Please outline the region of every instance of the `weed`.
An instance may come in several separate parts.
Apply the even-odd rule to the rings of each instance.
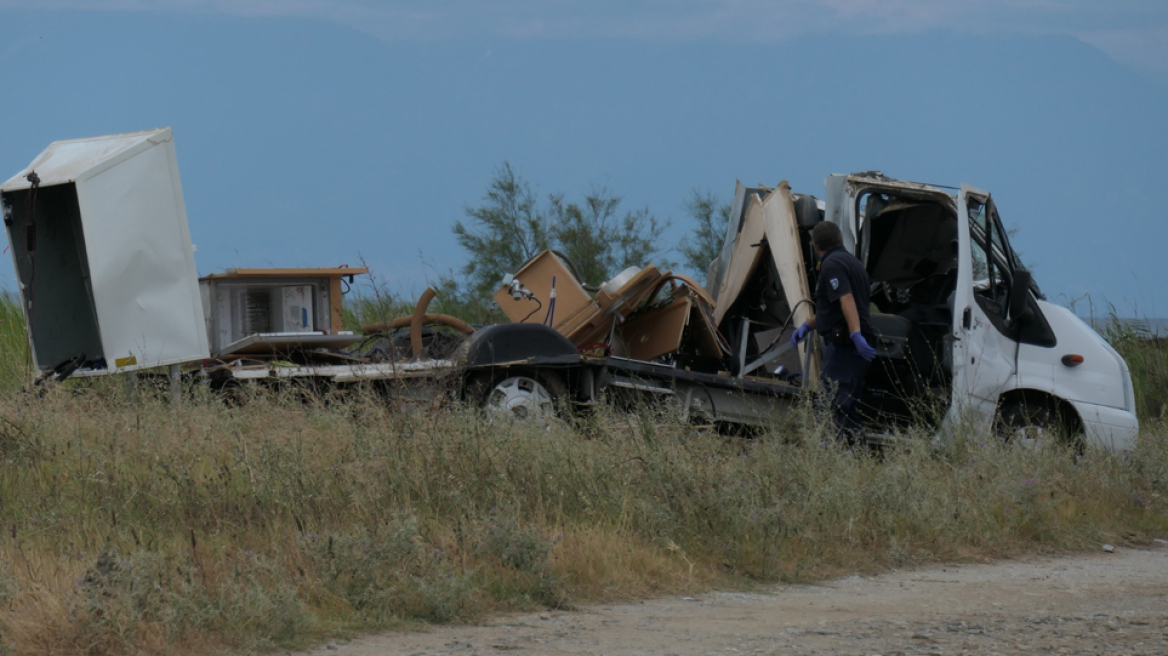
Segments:
[[[342,599],[369,625],[383,625],[393,620],[412,619],[441,622],[476,616],[474,588],[442,550],[427,542],[422,536],[416,518],[395,519],[353,532],[331,532],[326,535],[309,534],[301,536],[300,544],[325,588]]]
[[[496,560],[506,567],[522,572],[538,572],[543,570],[546,565],[552,542],[536,531],[520,526],[515,520],[507,518],[491,523],[484,527],[481,539],[480,553]]]

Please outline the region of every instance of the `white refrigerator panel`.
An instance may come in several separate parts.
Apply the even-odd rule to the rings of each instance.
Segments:
[[[111,369],[155,366],[208,358],[209,354],[197,277],[172,140],[168,139],[88,178],[78,179],[78,196],[90,268],[92,289],[106,357]]]
[[[69,244],[46,241],[77,239],[73,264],[63,267],[46,255],[37,259],[19,242],[12,252],[23,285],[33,279],[32,269],[58,268],[36,275],[36,299],[41,305],[72,295],[56,304],[78,302],[81,288],[90,295],[98,329],[83,333],[92,337],[78,341],[60,319],[61,313],[34,310],[30,289],[21,288],[30,335],[41,336],[32,342],[37,363],[42,370],[86,344],[87,363],[74,375],[96,375],[200,360],[209,357],[208,338],[171,130],[167,129],[53,143],[29,167],[0,187],[10,208],[22,212],[22,200],[32,195],[28,174],[35,171],[41,182],[36,198],[42,207],[33,215],[41,227],[41,252],[69,251]],[[79,221],[80,235],[57,237],[51,228],[68,220]],[[15,231],[24,234],[23,224],[9,228],[10,240]],[[102,353],[93,353],[98,333]],[[75,192],[74,210],[67,200]],[[51,205],[50,199],[67,199]],[[35,324],[49,320],[49,327]]]

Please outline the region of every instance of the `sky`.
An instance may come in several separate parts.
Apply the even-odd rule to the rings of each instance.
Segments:
[[[683,203],[695,189],[729,199],[736,180],[773,185],[786,178],[796,191],[822,196],[827,174],[879,169],[892,177],[953,185],[965,182],[990,190],[1022,256],[1051,301],[1150,317],[1168,316],[1161,194],[1168,165],[1168,4],[1158,0],[650,0],[536,0],[375,2],[367,0],[0,0],[0,180],[16,174],[52,141],[169,126],[174,129],[186,205],[200,275],[230,267],[368,265],[386,288],[410,298],[465,260],[449,228],[482,198],[497,168],[506,161],[541,194],[564,193],[572,200],[601,185],[623,196],[625,209],[645,208],[671,223],[670,244],[690,230]],[[0,287],[13,287],[12,267],[0,267]]]

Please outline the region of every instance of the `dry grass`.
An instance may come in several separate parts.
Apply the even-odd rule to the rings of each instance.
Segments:
[[[983,436],[970,436],[939,449],[920,437],[877,458],[852,454],[827,443],[810,413],[753,441],[702,435],[663,416],[657,422],[603,412],[584,426],[533,427],[490,424],[471,411],[391,412],[377,396],[363,395],[329,406],[271,396],[234,410],[206,397],[173,410],[160,395],[130,406],[115,383],[0,401],[0,601],[11,610],[0,616],[0,642],[19,653],[171,653],[221,645],[248,651],[307,644],[327,636],[421,622],[471,621],[495,610],[570,606],[581,602],[779,580],[799,580],[939,559],[966,559],[1097,546],[1100,541],[1138,541],[1167,528],[1164,493],[1168,492],[1168,441],[1162,428],[1148,431],[1134,459],[1009,448]]]
[[[27,353],[19,307],[0,300],[0,561],[0,653],[196,653],[212,648],[250,651],[309,644],[329,636],[421,623],[474,620],[497,610],[548,607],[770,581],[795,581],[937,560],[992,558],[1025,552],[1071,550],[1168,536],[1168,428],[1156,417],[1164,398],[1166,352],[1161,345],[1123,335],[1113,337],[1134,371],[1146,428],[1132,457],[1008,447],[985,435],[969,434],[942,446],[919,434],[879,458],[849,453],[829,442],[814,414],[802,412],[753,441],[704,435],[666,415],[601,413],[577,425],[531,426],[493,425],[465,408],[440,412],[392,411],[380,397],[360,393],[330,405],[270,394],[234,410],[204,393],[177,409],[145,392],[131,406],[118,380],[74,383],[38,396],[17,393],[27,381]]]

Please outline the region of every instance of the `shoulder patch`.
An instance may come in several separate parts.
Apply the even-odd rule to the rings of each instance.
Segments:
[[[838,278],[832,278],[831,280],[830,278],[830,283],[833,290],[838,290],[839,283]]]

